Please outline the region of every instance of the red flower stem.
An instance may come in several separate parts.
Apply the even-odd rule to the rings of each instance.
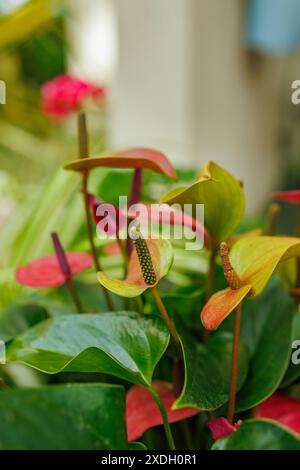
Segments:
[[[75,305],[78,313],[82,313],[83,309],[78,295],[77,291],[73,282],[71,270],[70,266],[63,248],[58,236],[54,231],[51,235],[57,259],[62,272],[66,278],[66,284],[68,288]]]
[[[239,346],[240,330],[241,318],[241,314],[242,302],[236,308],[234,314],[234,329],[233,333],[232,354],[231,378],[229,398],[229,402],[227,418],[232,425],[233,421],[235,408],[236,396],[237,383],[238,371],[238,362]]]
[[[143,175],[143,170],[139,168],[137,168],[134,172],[132,179],[130,192],[129,201],[129,207],[130,207],[134,204],[140,202],[142,189]],[[132,242],[130,238],[131,237],[127,237],[126,248],[127,255],[129,256],[132,250]]]
[[[164,428],[168,444],[169,444],[170,450],[176,450],[176,449],[169,422],[168,419],[167,413],[162,401],[157,392],[151,387],[148,390],[152,395],[154,399],[156,402],[161,414]]]
[[[182,352],[181,345],[179,337],[177,333],[173,322],[169,316],[167,311],[163,303],[160,295],[158,290],[156,286],[150,288],[151,293],[158,308],[169,330],[171,336],[179,352],[181,358]]]
[[[88,185],[88,179],[89,175],[88,171],[83,171],[82,176],[82,192],[84,200],[84,204],[86,223],[87,232],[95,267],[97,272],[102,271],[96,248],[94,241],[93,228],[89,206]],[[81,112],[78,115],[78,131],[79,153],[80,158],[88,158],[89,154],[88,141],[87,129],[85,113]],[[107,306],[110,311],[114,310],[113,304],[109,293],[103,285],[102,288]]]
[[[277,225],[280,213],[280,208],[279,204],[273,202],[269,208],[267,216],[267,222],[266,235],[270,235],[268,236],[274,235]]]

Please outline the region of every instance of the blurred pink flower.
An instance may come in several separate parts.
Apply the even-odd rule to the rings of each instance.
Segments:
[[[42,110],[50,117],[57,120],[61,120],[69,116],[72,112],[80,110],[87,99],[91,99],[99,103],[103,102],[106,92],[104,87],[91,84],[69,75],[61,75],[56,77],[52,80],[45,83],[42,88]]]

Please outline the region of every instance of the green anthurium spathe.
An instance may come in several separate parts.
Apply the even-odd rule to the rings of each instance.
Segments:
[[[246,296],[251,297],[255,297],[262,291],[280,262],[299,256],[300,256],[300,238],[284,237],[258,236],[243,238],[235,244],[230,252],[229,258],[233,268],[241,281],[241,287],[234,289],[228,288],[218,292],[211,297],[203,308],[201,315],[202,322],[205,327],[210,330],[216,329],[220,324],[242,301]]]
[[[110,277],[103,272],[98,272],[98,281],[107,289],[120,296],[129,298],[136,297],[143,293],[147,288],[156,286],[161,278],[167,275],[173,263],[173,249],[171,244],[168,240],[162,239],[147,239],[145,241],[148,247],[151,256],[152,264],[156,277],[156,281],[151,286],[145,282],[136,250],[133,250],[129,261],[126,279],[120,280]]]
[[[179,204],[182,206],[185,204],[204,204],[204,214],[205,226],[215,244],[228,238],[234,231],[241,221],[244,213],[245,205],[245,195],[240,183],[228,172],[213,161],[209,161],[200,172],[198,180],[189,186],[182,187],[171,191],[164,196],[161,201],[170,205]]]

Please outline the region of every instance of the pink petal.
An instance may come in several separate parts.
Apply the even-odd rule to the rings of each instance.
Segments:
[[[18,282],[23,285],[35,288],[44,288],[57,287],[64,284],[66,282],[66,278],[61,271],[56,255],[51,255],[40,258],[29,263],[25,266],[17,268],[15,273],[15,277]],[[93,262],[93,258],[87,253],[67,253],[66,256],[71,269],[72,277],[84,270],[92,266]]]
[[[135,385],[127,392],[126,399],[126,419],[128,440],[131,441],[138,438],[149,428],[162,424],[162,418],[158,407],[150,392],[142,386]],[[171,410],[172,405],[176,399],[174,395],[172,384],[159,381],[155,381],[153,384],[154,389],[157,391],[167,411],[168,419],[170,423],[186,419],[199,413],[200,410],[193,408],[185,408],[178,410]]]
[[[238,427],[241,423],[241,421],[240,421],[234,425],[229,422],[226,418],[222,417],[218,418],[213,418],[208,420],[207,424],[212,434],[213,439],[216,440],[224,438],[235,432]]]
[[[267,418],[272,419],[286,426],[295,432],[300,433],[300,401],[289,397],[283,394],[276,393],[260,404],[256,409],[255,413],[255,417],[262,418]]]
[[[93,217],[95,224],[103,229],[102,231],[109,236],[115,236],[126,224],[126,215],[124,215],[116,205],[108,204],[89,193],[89,204]],[[99,215],[99,206],[102,206],[104,215]],[[105,219],[106,223],[104,227],[99,223]],[[111,209],[114,214],[111,214]]]
[[[300,204],[300,190],[290,190],[292,191],[277,192],[273,194],[273,197],[277,199],[285,201],[291,203],[296,204]]]
[[[161,224],[178,225],[185,226],[191,229],[197,233],[198,240],[203,240],[205,245],[207,246],[207,233],[204,227],[198,220],[194,218],[190,215],[183,212],[175,209],[165,204],[151,204],[135,204],[133,209],[129,207],[128,213],[128,217],[134,219],[138,215],[141,221],[148,222],[149,226],[151,222]]]

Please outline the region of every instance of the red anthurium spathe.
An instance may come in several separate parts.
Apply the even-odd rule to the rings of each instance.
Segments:
[[[290,191],[277,192],[272,195],[276,199],[277,199],[290,203],[300,205],[300,190],[292,190]]]
[[[29,263],[25,266],[17,268],[15,273],[15,277],[18,282],[23,285],[35,288],[49,288],[61,286],[66,283],[66,277],[63,273],[60,266],[56,255],[51,255],[49,256],[42,257]],[[74,276],[93,265],[93,258],[87,253],[74,252],[66,254],[67,260],[71,270],[71,275]]]
[[[162,417],[158,406],[150,392],[145,388],[141,386],[134,386],[127,392],[126,399],[126,423],[128,440],[132,441],[138,438],[148,429],[155,426],[163,424]],[[169,383],[158,381],[154,381],[153,387],[159,395],[167,413],[168,419],[170,423],[186,419],[199,413],[200,410],[193,408],[185,408],[178,410],[172,410],[172,406],[176,399],[173,390],[173,385]]]
[[[293,431],[300,434],[300,401],[282,394],[276,393],[260,404],[256,409],[255,413],[255,417],[260,418],[266,418],[275,420],[284,425]]]
[[[60,75],[43,85],[42,90],[42,110],[50,117],[57,120],[61,120],[69,116],[73,112],[81,110],[86,100],[90,99],[97,103],[103,102],[105,95],[105,90],[102,86],[98,86],[79,79],[70,75]]]
[[[241,286],[235,289],[229,288],[218,292],[211,297],[205,305],[201,313],[201,319],[205,328],[209,330],[215,330],[220,324],[242,301],[246,296],[253,297],[257,296],[264,288],[279,263],[295,257],[300,256],[300,238],[263,236],[256,236],[243,238],[233,245],[229,256],[231,264],[241,282]]]
[[[90,208],[92,213],[95,224],[105,233],[109,236],[116,236],[122,228],[126,226],[127,218],[126,220],[126,215],[122,213],[118,207],[111,204],[108,204],[91,194],[88,195]]]
[[[242,423],[241,419],[236,423],[235,424],[231,424],[226,418],[222,417],[218,418],[212,418],[208,420],[207,424],[212,434],[212,436],[214,440],[218,440],[224,438],[228,436],[237,430],[237,429]]]
[[[177,179],[176,172],[166,156],[162,152],[149,148],[128,148],[130,149],[121,150],[85,159],[75,160],[65,166],[65,170],[71,170],[79,172],[83,172],[89,170],[99,167],[118,168],[143,169],[148,169],[165,175],[173,179]]]

